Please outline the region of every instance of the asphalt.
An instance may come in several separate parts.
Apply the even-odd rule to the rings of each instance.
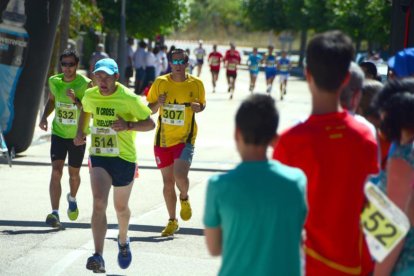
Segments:
[[[208,69],[205,65],[201,77],[206,88],[207,106],[205,111],[197,115],[199,131],[195,147],[195,154],[190,175],[190,198],[193,209],[193,218],[187,222],[180,221],[180,231],[172,238],[161,238],[160,234],[168,218],[162,194],[162,181],[160,173],[155,166],[152,149],[154,132],[138,133],[136,143],[138,150],[140,170],[140,176],[134,185],[130,201],[130,206],[132,214],[129,233],[133,257],[132,265],[126,270],[120,269],[117,264],[117,231],[116,218],[111,195],[107,211],[108,230],[105,242],[104,258],[106,263],[107,275],[216,275],[220,266],[221,258],[208,255],[204,240],[202,218],[204,210],[205,189],[208,178],[217,173],[222,173],[234,167],[240,160],[233,140],[234,134],[234,115],[242,100],[248,96],[249,78],[247,71],[240,71],[237,80],[235,97],[230,101],[224,72],[220,73],[217,92],[212,94],[211,77]],[[14,159],[11,169],[4,160],[0,160],[0,256],[0,275],[87,275],[92,273],[85,269],[86,260],[93,252],[93,242],[90,226],[90,219],[92,211],[92,199],[86,156],[81,171],[82,182],[77,197],[80,213],[78,220],[71,222],[67,217],[65,196],[69,189],[66,168],[62,179],[61,218],[64,228],[57,231],[46,226],[44,221],[50,210],[48,187],[51,171],[49,153],[51,134],[36,128],[32,146]],[[281,119],[279,130],[281,131],[305,118],[310,110],[310,96],[305,82],[301,79],[292,78],[289,83],[287,95],[283,101],[277,101]],[[260,73],[255,93],[264,93],[265,88],[264,74]],[[276,80],[272,95],[279,99]]]

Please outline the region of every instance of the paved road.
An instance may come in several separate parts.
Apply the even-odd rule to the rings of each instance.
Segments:
[[[116,218],[111,199],[107,210],[109,227],[105,244],[104,256],[108,275],[216,275],[220,264],[220,259],[209,257],[204,243],[202,217],[203,212],[206,181],[210,176],[233,167],[240,160],[233,142],[234,116],[237,108],[242,100],[248,95],[249,80],[247,71],[240,71],[236,86],[236,95],[230,102],[225,81],[225,74],[221,71],[217,93],[212,93],[210,74],[208,68],[204,66],[202,76],[206,88],[207,100],[207,109],[198,115],[199,133],[196,143],[195,157],[190,174],[190,196],[193,208],[193,218],[188,222],[180,222],[180,231],[172,238],[161,238],[160,233],[168,218],[162,195],[162,184],[160,172],[155,169],[152,152],[153,132],[138,134],[136,143],[138,147],[140,168],[140,178],[135,182],[130,202],[132,216],[129,234],[132,242],[133,261],[129,269],[122,270],[117,266]],[[82,182],[78,196],[80,214],[77,222],[70,222],[65,214],[67,206],[63,196],[61,201],[61,217],[65,230],[57,231],[46,226],[43,221],[50,210],[48,184],[51,170],[49,156],[50,136],[37,128],[32,146],[14,160],[13,168],[9,168],[3,161],[0,165],[0,275],[82,275],[93,274],[85,269],[86,260],[93,252],[93,242],[90,228],[91,196],[86,158],[81,172]],[[289,83],[288,94],[284,101],[276,103],[281,115],[281,130],[305,118],[310,109],[310,99],[306,84],[303,80],[292,79]],[[262,72],[259,77],[256,92],[261,93],[265,92],[265,81]],[[65,170],[62,181],[63,195],[68,192],[68,176]]]

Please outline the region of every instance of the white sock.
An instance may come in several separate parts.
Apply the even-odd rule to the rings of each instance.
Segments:
[[[70,193],[68,197],[69,201],[73,202],[76,202],[76,198],[71,196]]]

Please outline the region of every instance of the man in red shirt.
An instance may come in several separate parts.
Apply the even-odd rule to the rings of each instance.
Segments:
[[[221,53],[217,51],[217,46],[215,43],[213,46],[213,52],[210,53],[208,57],[208,61],[210,65],[211,74],[212,74],[213,93],[215,93],[216,84],[218,77],[220,69],[220,65],[223,59],[223,57]]]
[[[235,85],[235,80],[237,76],[237,67],[240,63],[241,62],[240,53],[235,49],[235,45],[234,43],[230,43],[230,49],[226,51],[224,59],[226,70],[227,81],[229,86],[228,91],[230,94],[231,92],[230,99],[234,98],[233,97],[233,96]]]
[[[373,264],[368,251],[360,224],[360,216],[365,201],[363,186],[368,175],[376,173],[378,169],[377,158],[377,145],[375,139],[369,129],[340,107],[340,93],[349,80],[349,66],[354,55],[354,50],[351,39],[339,31],[332,31],[317,35],[310,41],[307,50],[307,65],[305,73],[312,99],[312,113],[306,121],[295,126],[281,135],[275,146],[273,157],[285,164],[302,169],[308,178],[308,189],[307,193],[309,212],[305,225],[306,237],[304,250],[306,254],[306,276],[328,275],[333,276],[356,275],[368,275],[373,270]]]

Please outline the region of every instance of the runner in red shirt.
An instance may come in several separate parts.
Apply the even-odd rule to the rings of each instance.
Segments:
[[[359,122],[340,107],[339,98],[340,92],[349,79],[348,69],[354,53],[351,39],[337,30],[317,35],[310,42],[307,49],[307,67],[305,71],[312,98],[312,115],[304,122],[299,124],[282,134],[276,144],[273,157],[285,164],[302,169],[308,178],[308,189],[307,193],[309,212],[305,225],[306,235],[305,245],[306,263],[305,267],[307,276],[327,275],[332,276],[357,275],[368,275],[373,270],[373,264],[368,251],[360,224],[360,217],[365,201],[363,186],[368,175],[378,172],[376,141],[369,129]]]
[[[208,61],[210,65],[211,74],[212,74],[213,93],[215,93],[216,83],[217,82],[220,69],[220,65],[223,59],[223,55],[219,52],[217,50],[217,46],[215,43],[213,46],[213,52],[210,53],[208,57]]]
[[[231,100],[233,97],[234,90],[235,86],[235,80],[237,76],[237,67],[240,63],[241,62],[240,53],[235,49],[235,45],[234,43],[230,43],[230,49],[226,51],[224,59],[228,84],[229,85],[228,92],[231,93],[230,98]]]

